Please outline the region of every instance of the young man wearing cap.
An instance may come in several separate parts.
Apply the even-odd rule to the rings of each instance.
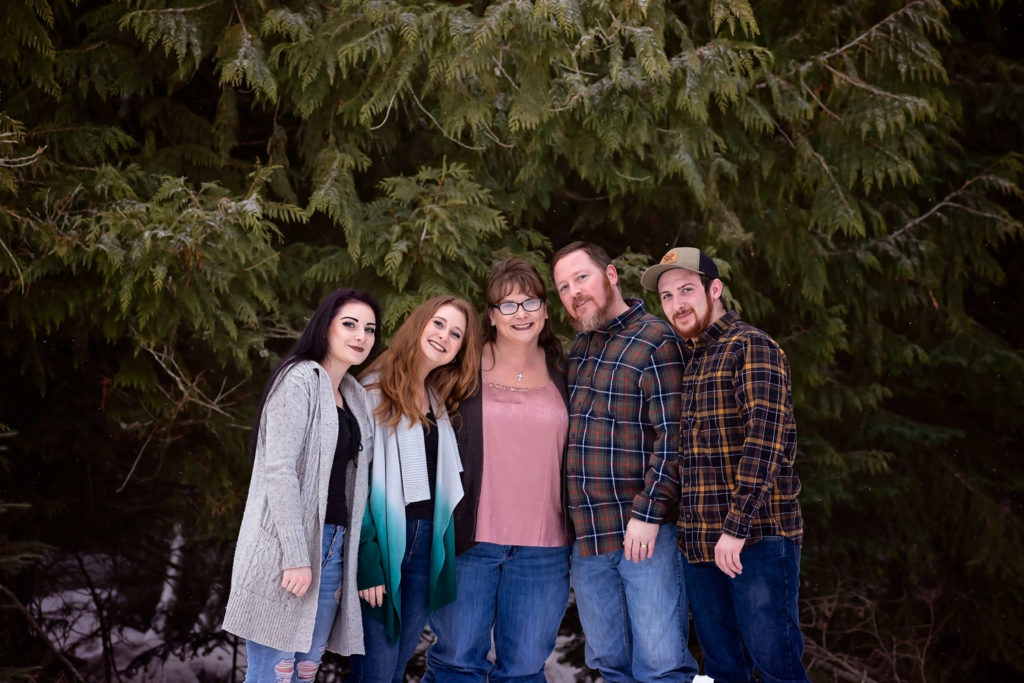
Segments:
[[[570,421],[564,478],[566,503],[575,529],[570,576],[584,633],[586,665],[599,671],[606,681],[676,681],[690,683],[697,671],[696,661],[687,649],[688,614],[675,521],[678,502],[679,391],[683,367],[678,341],[669,324],[647,313],[641,300],[624,300],[618,288],[618,273],[605,251],[595,245],[576,241],[554,254],[552,268],[556,290],[577,332],[568,362]]]
[[[808,681],[802,662],[803,642],[798,620],[799,559],[803,533],[801,512],[797,497],[801,485],[793,467],[797,441],[788,360],[779,345],[763,331],[741,321],[737,311],[726,312],[721,298],[723,287],[715,261],[696,248],[674,248],[642,275],[642,286],[658,293],[665,315],[684,341],[685,368],[682,386],[681,488],[679,524],[686,558],[685,579],[697,633],[705,658],[705,673],[719,683],[738,683],[752,680],[755,667],[764,683]]]

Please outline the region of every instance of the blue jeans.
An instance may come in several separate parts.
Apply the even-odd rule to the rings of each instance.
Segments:
[[[407,519],[406,524],[406,550],[402,560],[400,583],[401,607],[400,615],[401,629],[397,642],[392,643],[383,624],[364,611],[363,620],[365,656],[354,655],[350,658],[351,672],[350,681],[360,681],[372,683],[401,683],[408,662],[414,653],[426,623],[429,609],[429,577],[430,549],[432,541],[432,521],[428,519]]]
[[[640,681],[679,681],[689,683],[698,671],[696,661],[687,648],[689,620],[682,570],[683,559],[677,547],[678,532],[673,524],[662,524],[657,535],[653,557],[636,563],[625,559],[623,550],[587,557],[579,556],[578,544],[574,544],[571,574],[580,619],[586,641],[585,655],[587,666],[597,669],[608,683]]]
[[[694,616],[695,629],[705,657],[705,673],[719,683],[746,683],[754,680],[753,671],[755,666],[763,683],[804,682],[808,680],[802,663],[803,641],[798,619],[798,597],[800,549],[795,543],[780,536],[763,538],[741,552],[742,573],[732,580],[713,563],[686,564],[686,583]]]
[[[448,683],[478,681],[546,681],[544,670],[546,660],[554,648],[559,627],[567,605],[569,593],[569,547],[537,547],[479,543],[457,558],[457,600],[433,613],[428,621],[438,640],[427,651],[427,670],[422,683]],[[487,657],[491,646],[492,627],[496,659],[493,666]]]
[[[338,609],[343,575],[343,545],[345,526],[325,524],[322,538],[321,571],[316,614],[311,647],[308,652],[300,653],[277,650],[249,640],[246,641],[247,666],[244,683],[287,683],[293,681],[314,681]]]

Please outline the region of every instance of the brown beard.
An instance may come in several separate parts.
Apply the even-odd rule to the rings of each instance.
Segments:
[[[704,315],[695,319],[691,327],[691,331],[685,332],[676,326],[673,319],[673,325],[682,338],[695,339],[709,327],[712,321],[713,303],[710,291],[706,290],[706,309]]]
[[[597,329],[607,322],[612,318],[611,312],[615,303],[615,291],[608,279],[604,277],[603,282],[603,286],[605,297],[605,301],[592,316],[584,318],[576,318],[570,312],[568,316],[574,329],[579,332],[591,332]]]

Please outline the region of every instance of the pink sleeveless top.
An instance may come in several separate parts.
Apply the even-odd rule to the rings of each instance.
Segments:
[[[564,528],[560,499],[561,459],[567,436],[568,416],[565,405],[553,381],[541,388],[523,389],[495,386],[484,381],[482,385],[483,465],[480,496],[477,510],[476,541],[507,545],[555,547],[568,544]]]

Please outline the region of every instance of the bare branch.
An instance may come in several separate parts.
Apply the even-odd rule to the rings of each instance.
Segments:
[[[377,130],[384,126],[388,119],[393,105],[397,96],[397,91],[396,91],[389,102],[385,115],[384,119],[378,124],[370,127],[370,131]]]
[[[837,121],[841,121],[841,117],[840,117],[834,113],[821,101],[816,93],[804,83],[801,84],[803,88],[815,101],[821,108],[826,113]]]
[[[966,208],[961,205],[957,204],[952,200],[963,193],[972,185],[986,176],[996,164],[994,163],[987,167],[982,171],[967,181],[959,188],[949,194],[925,213],[910,221],[902,227],[884,238],[884,241],[891,242],[895,241],[918,225],[925,221],[944,207],[951,206],[956,206],[960,208]]]
[[[855,86],[879,96],[886,98],[904,102],[924,102],[920,98],[912,96],[895,93],[870,85],[869,83],[838,70],[827,64],[823,63],[822,66],[840,78]]]
[[[2,246],[4,251],[10,258],[18,274],[18,279],[20,283],[22,294],[26,290],[24,274],[13,254],[4,241],[0,238],[0,246]]]
[[[826,60],[841,54],[861,43],[874,33],[880,31],[882,27],[888,24],[896,17],[909,11],[910,8],[916,5],[924,5],[920,0],[914,0],[903,7],[893,12],[883,19],[848,43],[816,59]]]
[[[33,154],[26,156],[10,158],[0,157],[0,167],[7,168],[16,168],[28,166],[36,162],[45,150],[46,146],[38,147]],[[11,144],[5,141],[1,141],[7,144]]]
[[[15,611],[24,617],[29,626],[48,647],[63,665],[65,672],[72,676],[73,680],[85,683],[84,679],[75,667],[49,638],[46,631],[20,601],[15,594],[6,587],[0,583],[0,593],[9,600]]]
[[[148,425],[154,425],[149,431],[122,483],[116,491],[120,493],[127,485],[133,476],[142,457],[149,445],[158,434],[168,433],[172,425],[188,424],[179,420],[189,405],[197,406],[208,414],[217,413],[234,421],[235,416],[227,409],[234,404],[227,399],[246,382],[242,381],[231,387],[226,387],[226,380],[223,380],[215,395],[209,396],[199,387],[205,377],[202,371],[190,379],[167,350],[160,351],[148,346],[142,347],[172,379],[180,395],[176,395],[159,384],[156,389],[163,394],[173,406],[168,417],[160,420],[155,415]]]
[[[447,133],[441,125],[435,118],[422,104],[415,94],[416,93],[412,93],[412,99],[420,109],[431,121],[446,138],[464,148],[476,151],[482,151],[486,148],[479,146],[474,146],[468,145],[458,140]]]

